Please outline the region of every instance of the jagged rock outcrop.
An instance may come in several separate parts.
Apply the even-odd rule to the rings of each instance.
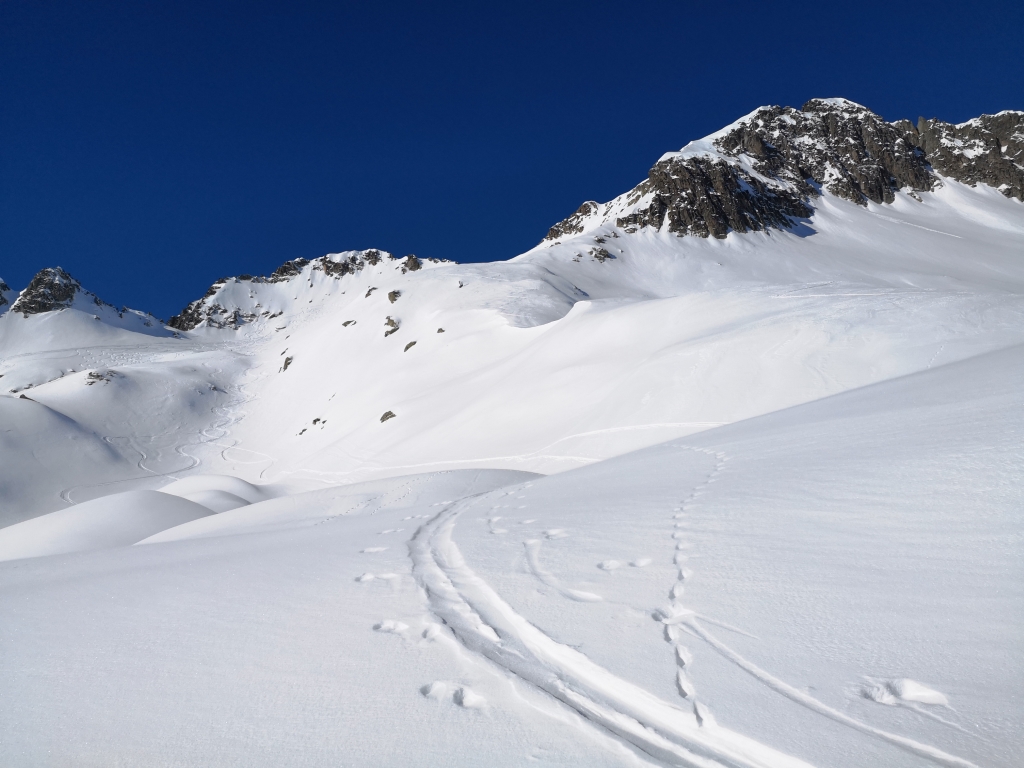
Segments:
[[[693,234],[702,237],[724,238],[730,230],[744,232],[791,226],[794,219],[808,217],[812,211],[798,191],[767,184],[727,162],[696,157],[659,162],[650,173],[640,193],[651,198],[646,205],[631,213],[617,218],[616,223],[629,233],[643,227],[660,228],[667,224],[668,231],[681,235]]]
[[[215,314],[217,309],[225,311],[223,307],[215,304],[211,306],[206,305],[207,300],[214,296],[231,278],[221,278],[213,283],[204,295],[199,299],[192,302],[184,308],[180,314],[171,317],[168,323],[169,327],[179,330],[192,330],[204,321],[211,313]],[[242,276],[249,280],[253,279],[250,275]]]
[[[300,274],[303,268],[309,264],[309,261],[303,258],[299,258],[283,263],[273,274],[265,280],[268,282],[281,282],[286,281]],[[258,278],[250,278],[250,280],[258,280]]]
[[[551,240],[555,240],[561,237],[577,234],[583,231],[585,221],[590,217],[598,213],[600,205],[595,201],[586,201],[578,208],[576,212],[564,220],[551,227],[545,239]]]
[[[211,327],[236,329],[260,317],[260,312],[246,311],[236,307],[226,307],[211,299],[217,296],[225,286],[234,281],[241,282],[277,284],[287,282],[297,277],[310,265],[312,270],[320,272],[337,279],[359,272],[368,264],[374,265],[380,262],[384,255],[380,250],[372,249],[367,251],[355,252],[337,259],[326,256],[311,260],[299,258],[285,262],[268,277],[242,275],[236,278],[222,278],[214,282],[203,296],[187,305],[181,312],[170,319],[168,326],[183,331],[192,330],[204,323]]]
[[[959,125],[920,118],[916,126],[910,126],[915,144],[922,149],[932,166],[939,174],[972,185],[982,183],[997,189],[1008,197],[1024,201],[1024,112],[1006,111],[993,115],[984,115]]]
[[[170,320],[168,326],[181,331],[190,331],[204,324],[211,328],[237,329],[260,318],[272,319],[280,314],[271,312],[259,303],[257,286],[263,284],[286,284],[304,274],[311,283],[313,274],[318,272],[336,279],[359,273],[365,268],[387,263],[404,274],[422,269],[425,262],[440,263],[437,259],[421,259],[411,254],[401,259],[379,249],[369,249],[328,255],[311,260],[299,258],[286,262],[267,277],[244,275],[233,278],[223,278],[215,282],[202,297],[192,302]],[[396,290],[389,293],[393,304],[401,292]],[[365,295],[369,297],[376,288],[371,286]],[[241,283],[255,284],[245,288]]]
[[[10,288],[3,279],[0,279],[0,314],[5,310],[1,309],[9,304],[7,296],[12,292]]]
[[[10,309],[11,313],[20,313],[26,318],[34,314],[38,314],[66,308],[72,306],[79,295],[99,307],[112,307],[81,287],[81,283],[60,267],[41,269],[16,299]]]
[[[899,189],[917,192],[932,190],[945,176],[968,184],[987,183],[1009,197],[1024,200],[1024,112],[1004,112],[954,125],[935,120],[889,122],[862,106],[843,99],[813,99],[798,109],[787,107],[764,107],[715,135],[662,158],[639,186],[605,206],[588,200],[573,215],[549,229],[546,241],[583,233],[594,221],[611,222],[631,233],[647,226],[678,234],[723,238],[729,233],[788,228],[812,213],[811,202],[824,191],[859,204],[893,202]]]

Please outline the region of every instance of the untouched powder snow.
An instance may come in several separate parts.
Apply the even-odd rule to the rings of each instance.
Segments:
[[[149,316],[106,306],[60,270],[40,272],[33,312],[11,311],[19,295],[0,282],[0,764],[14,767],[39,765],[328,766],[544,765],[775,768],[780,766],[1014,768],[1024,751],[1020,641],[1024,620],[1024,205],[992,188],[942,177],[932,190],[898,189],[891,203],[855,202],[825,191],[792,227],[705,238],[616,223],[651,202],[632,193],[582,209],[571,226],[507,263],[463,265],[358,250],[287,263],[272,276],[223,279],[164,327]],[[753,172],[748,156],[723,156],[715,142],[742,122],[669,156],[681,161],[709,153]]]

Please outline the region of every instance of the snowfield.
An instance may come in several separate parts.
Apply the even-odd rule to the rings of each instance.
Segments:
[[[574,235],[546,241],[512,261],[473,265],[382,258],[352,271],[338,266],[371,252],[346,252],[296,266],[288,279],[229,279],[198,303],[219,321],[179,332],[87,300],[40,314],[0,313],[0,698],[0,763],[6,766],[68,765],[279,766],[828,766],[1016,766],[1024,752],[1024,661],[1024,205],[989,188],[945,180],[938,189],[862,206],[824,193],[810,218],[790,228],[703,239],[644,229],[630,234],[605,215],[626,199],[606,203]]]

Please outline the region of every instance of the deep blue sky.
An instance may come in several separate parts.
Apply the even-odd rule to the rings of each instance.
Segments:
[[[765,103],[799,105],[812,96],[845,96],[893,119],[922,115],[956,121],[1007,108],[1024,108],[1024,2],[758,2],[474,3],[193,2],[0,0],[0,276],[19,289],[43,266],[62,265],[106,300],[170,316],[221,276],[243,273],[267,274],[287,259],[367,246],[463,261],[507,259],[537,243],[551,225],[587,199],[607,200],[639,182],[659,155],[704,135]]]

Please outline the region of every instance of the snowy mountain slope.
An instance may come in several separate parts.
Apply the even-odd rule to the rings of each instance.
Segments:
[[[1021,749],[1016,692],[1024,678],[1014,647],[1024,609],[1019,568],[1024,350],[1023,112],[1006,112],[961,124],[889,122],[846,100],[812,100],[800,110],[768,106],[658,162],[637,188],[606,204],[588,203],[530,251],[504,263],[462,265],[365,249],[288,262],[269,277],[223,278],[164,326],[151,317],[107,307],[62,270],[43,270],[0,314],[0,608],[1,755],[5,765],[74,764],[303,765],[485,764],[753,766],[1011,766]]]
[[[483,483],[467,470],[383,481],[374,492],[316,491],[313,505],[281,499],[234,510],[237,523],[213,537],[164,537],[165,543],[0,564],[5,639],[0,671],[5,680],[4,751],[11,765],[33,765],[44,754],[97,765],[116,761],[272,765],[288,760],[331,765],[546,764],[1012,766],[1021,748],[1013,697],[1022,680],[1011,617],[1019,615],[1020,459],[1022,347],[1017,346],[721,428],[548,478],[494,477]],[[268,504],[278,505],[272,528],[246,528],[243,516]]]
[[[626,220],[662,193],[652,186],[629,210],[615,202],[511,262],[463,266],[366,250],[289,262],[271,276],[223,279],[171,321],[179,338],[145,339],[73,311],[0,315],[1,385],[16,396],[32,385],[32,395],[122,451],[121,485],[66,483],[59,468],[26,481],[37,493],[30,506],[3,512],[10,521],[57,509],[64,499],[84,500],[100,493],[155,486],[197,465],[260,482],[291,482],[303,487],[451,467],[500,466],[548,473],[1019,341],[1024,277],[1024,204],[1005,190],[937,175],[900,125],[887,123],[856,105],[822,103],[804,114],[797,132],[793,110],[766,108],[668,158],[673,164],[704,156],[797,194],[812,214],[790,226],[704,238]],[[879,136],[891,138],[888,166],[843,148],[874,148]],[[1017,168],[1011,126],[999,129],[1007,167]],[[916,187],[895,188],[905,166],[921,172]],[[661,207],[685,204],[677,189]],[[104,372],[112,368],[125,381],[112,386]],[[105,378],[101,386],[79,386],[95,374]],[[832,112],[840,117],[833,135],[826,130]],[[138,424],[156,415],[148,432]],[[774,178],[755,169],[768,163]]]

